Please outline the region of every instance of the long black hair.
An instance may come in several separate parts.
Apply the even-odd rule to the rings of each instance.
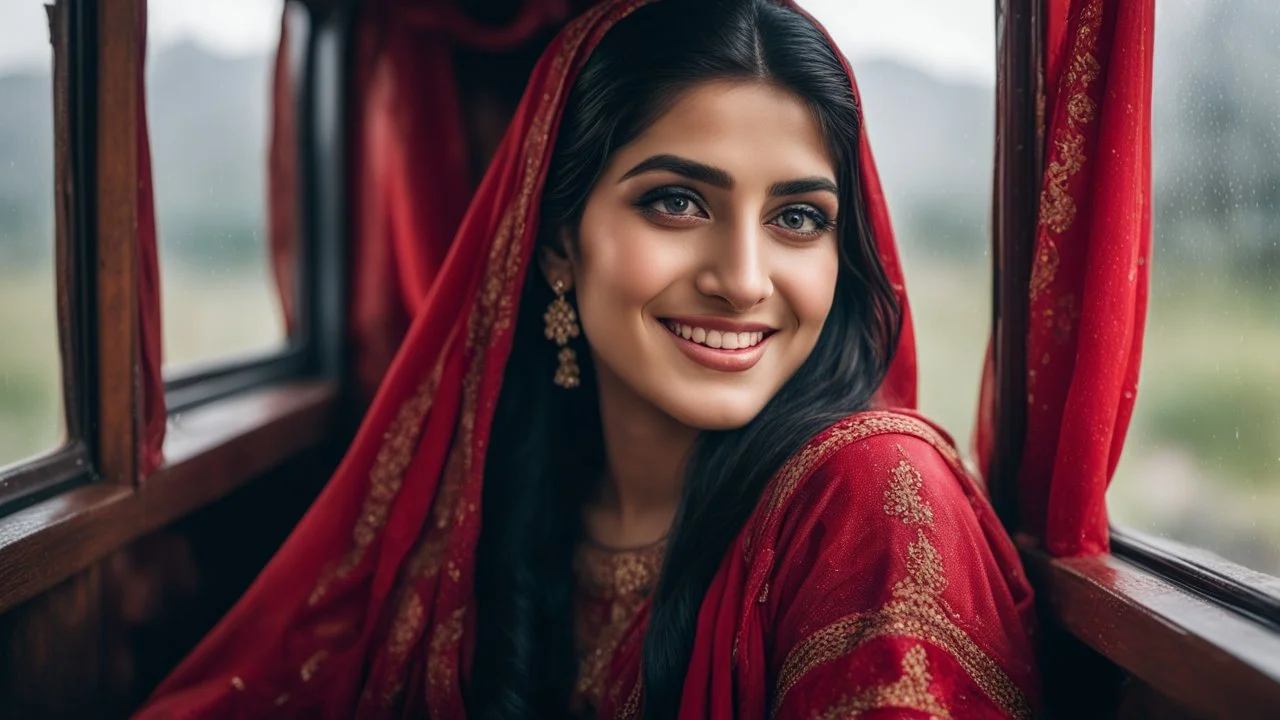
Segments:
[[[564,228],[577,228],[588,195],[612,153],[641,134],[693,84],[722,79],[765,82],[787,90],[809,105],[837,169],[839,271],[833,305],[813,352],[755,419],[737,430],[702,432],[687,464],[683,495],[668,545],[643,648],[644,714],[651,719],[676,716],[694,642],[696,620],[704,595],[727,550],[756,505],[770,477],[810,439],[846,415],[866,408],[886,373],[899,333],[900,309],[882,267],[866,216],[859,179],[859,110],[841,59],[820,31],[802,14],[767,0],[662,0],[642,7],[610,29],[586,63],[567,100],[542,200],[542,243],[558,243]],[[507,366],[487,455],[477,576],[477,641],[468,696],[470,714],[484,718],[565,717],[576,673],[572,611],[572,552],[582,535],[581,508],[604,464],[598,401],[589,354],[581,347],[582,387],[568,392],[552,385],[557,352],[542,334],[542,313],[553,296],[540,272],[530,269],[523,289],[511,360]]]

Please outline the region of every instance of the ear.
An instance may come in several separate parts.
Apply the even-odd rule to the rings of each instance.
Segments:
[[[568,230],[559,232],[558,241],[544,244],[538,250],[538,262],[543,275],[549,286],[554,287],[557,281],[562,282],[566,290],[572,289],[574,285],[575,263],[568,250],[569,246]]]

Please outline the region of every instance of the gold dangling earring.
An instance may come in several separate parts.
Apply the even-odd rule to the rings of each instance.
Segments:
[[[580,328],[577,322],[576,312],[565,297],[565,283],[561,280],[556,280],[552,288],[557,296],[550,304],[543,318],[546,324],[545,337],[556,342],[561,348],[558,354],[559,363],[553,380],[557,386],[568,389],[578,387],[580,380],[580,370],[576,362],[576,352],[567,346],[570,339],[580,336]]]

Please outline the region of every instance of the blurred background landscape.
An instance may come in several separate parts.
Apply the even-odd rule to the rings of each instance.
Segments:
[[[1157,11],[1154,137],[1155,229],[1152,291],[1138,406],[1109,499],[1115,523],[1210,550],[1254,569],[1280,576],[1280,8],[1271,0],[1160,0]],[[271,49],[229,54],[188,40],[154,47],[148,62],[149,110],[162,267],[166,368],[277,348],[286,340],[265,250],[264,174]],[[934,64],[865,49],[836,13],[856,14],[858,5],[805,2],[854,59],[871,135],[904,257],[917,326],[923,408],[968,447],[990,322],[990,209],[994,79],[991,68],[942,73]],[[55,448],[61,439],[61,397],[53,279],[51,87],[46,65],[0,68],[0,467]]]

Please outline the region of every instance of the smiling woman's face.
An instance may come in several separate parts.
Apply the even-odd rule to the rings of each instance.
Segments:
[[[833,302],[838,271],[836,171],[812,112],[794,95],[765,83],[711,82],[690,89],[638,138],[615,152],[589,196],[568,260],[545,254],[543,267],[549,281],[562,280],[576,289],[578,310],[606,404],[610,394],[630,394],[686,425],[703,430],[737,428],[751,421],[811,354]]]

